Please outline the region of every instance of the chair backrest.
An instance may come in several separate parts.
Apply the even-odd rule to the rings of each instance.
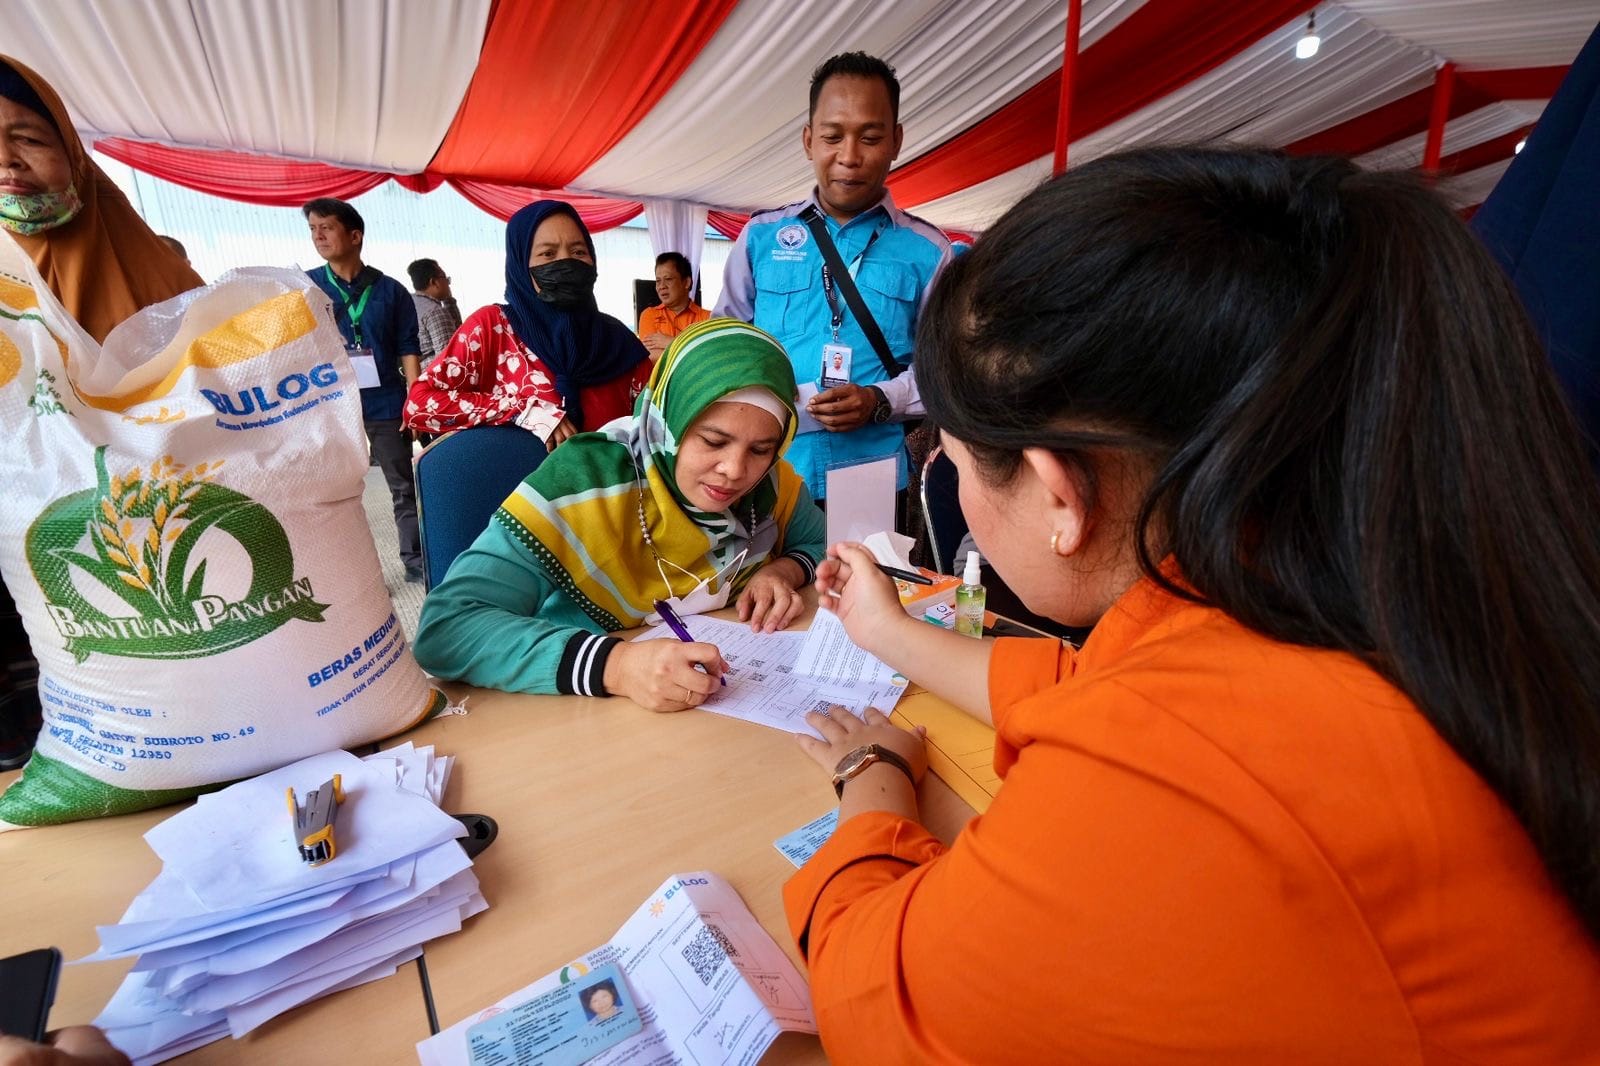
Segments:
[[[425,448],[415,463],[417,505],[426,589],[431,589],[442,580],[455,558],[483,532],[498,507],[548,454],[545,445],[536,435],[513,424],[476,427],[446,434]]]

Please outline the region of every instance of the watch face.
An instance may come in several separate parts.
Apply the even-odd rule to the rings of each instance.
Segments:
[[[870,745],[864,745],[856,748],[846,754],[837,765],[835,772],[836,777],[847,777],[863,768],[863,764],[875,756]]]

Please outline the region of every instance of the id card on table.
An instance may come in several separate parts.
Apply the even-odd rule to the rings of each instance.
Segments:
[[[362,389],[378,387],[381,383],[373,349],[369,347],[359,347],[351,346],[346,348],[346,352],[354,371],[358,387]]]
[[[850,347],[838,344],[824,344],[823,349],[820,383],[823,389],[834,388],[851,383],[852,351]]]
[[[471,1066],[577,1066],[642,1029],[642,1021],[622,973],[615,964],[596,967],[572,983],[564,984],[472,1026],[466,1034]]]

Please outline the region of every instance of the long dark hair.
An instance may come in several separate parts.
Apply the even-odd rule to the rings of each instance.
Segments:
[[[1348,161],[1254,151],[1167,148],[1134,151],[1095,160],[1032,192],[943,273],[922,318],[917,347],[918,380],[932,420],[971,448],[985,473],[1005,484],[1027,446],[1049,447],[1078,470],[1092,505],[1097,452],[1140,451],[1157,470],[1139,515],[1135,538],[1144,572],[1176,593],[1211,604],[1274,639],[1357,654],[1409,696],[1441,735],[1509,805],[1596,940],[1600,924],[1600,494],[1552,372],[1506,278],[1439,197],[1408,175],[1363,172]],[[1155,565],[1170,550],[1193,592],[1173,585]]]

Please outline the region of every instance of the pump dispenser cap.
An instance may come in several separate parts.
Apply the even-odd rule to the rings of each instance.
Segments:
[[[963,583],[967,585],[977,585],[981,583],[981,564],[979,552],[975,550],[969,550],[966,557],[965,567],[963,577]]]

